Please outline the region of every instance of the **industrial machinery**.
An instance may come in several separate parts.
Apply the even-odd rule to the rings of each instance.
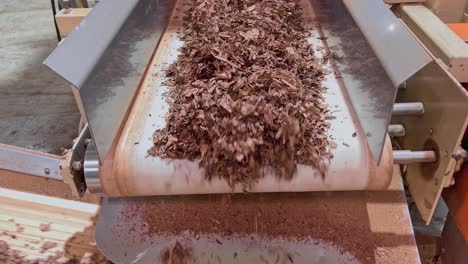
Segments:
[[[314,32],[322,37],[310,40],[319,55],[331,54],[327,67],[333,68],[326,81],[327,88],[326,103],[337,107],[336,119],[331,121],[331,135],[338,144],[325,178],[311,176],[316,172],[309,166],[299,166],[297,174],[291,181],[281,181],[269,174],[247,190],[251,193],[386,190],[391,183],[395,164],[401,165],[411,195],[424,221],[429,224],[439,200],[445,189],[455,184],[457,189],[452,202],[465,206],[457,214],[459,223],[467,220],[466,169],[459,184],[454,175],[461,167],[467,154],[460,144],[468,122],[468,93],[459,82],[468,82],[468,47],[455,33],[445,30],[444,25],[427,7],[420,4],[406,4],[401,1],[388,1],[391,7],[382,1],[366,0],[303,0],[304,14],[308,23],[319,23]],[[104,254],[114,261],[129,262],[135,260],[148,261],[160,252],[147,253],[147,248],[160,246],[175,238],[158,238],[157,243],[139,242],[128,226],[122,227],[119,216],[128,200],[144,203],[169,195],[217,194],[244,191],[239,188],[232,190],[225,181],[214,179],[207,182],[196,162],[147,157],[147,151],[152,145],[151,136],[155,129],[164,127],[168,104],[162,99],[165,92],[164,79],[157,74],[164,66],[173,62],[182,43],[177,36],[184,7],[183,0],[120,0],[116,1],[101,1],[43,63],[70,82],[83,119],[83,127],[72,148],[63,156],[55,156],[3,145],[0,149],[0,168],[66,181],[75,195],[82,195],[88,188],[91,192],[104,194],[96,235],[97,242]],[[202,240],[198,246],[193,246],[193,253],[200,261],[207,260],[201,247],[216,247],[222,260],[243,249],[247,254],[239,254],[239,262],[248,261],[266,245],[261,240],[253,246],[242,239],[226,244]],[[115,228],[125,229],[127,235],[115,235]],[[299,247],[295,243],[284,246],[288,248]],[[307,259],[307,249],[303,249],[302,257]],[[435,32],[443,32],[449,37],[442,37]],[[141,198],[127,198],[133,196],[148,196]]]

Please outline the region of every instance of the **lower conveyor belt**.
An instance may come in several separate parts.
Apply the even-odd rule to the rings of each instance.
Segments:
[[[184,252],[191,253],[187,258],[188,263],[373,263],[378,264],[401,263],[415,264],[420,263],[399,169],[396,165],[388,191],[350,192],[327,192],[264,194],[159,196],[151,197],[117,198],[104,198],[102,203],[96,228],[96,243],[104,255],[116,263],[168,263],[161,260],[165,252],[174,248],[177,242],[182,246]],[[185,230],[177,234],[163,234],[172,230]],[[233,234],[227,235],[227,230],[232,230]]]
[[[147,157],[147,151],[152,145],[152,135],[155,130],[165,126],[165,116],[169,108],[164,96],[169,88],[164,85],[165,77],[165,68],[177,59],[178,50],[183,44],[176,32],[181,32],[183,12],[186,6],[179,1],[169,24],[156,51],[145,79],[140,89],[115,149],[113,160],[107,160],[101,168],[100,177],[105,193],[111,196],[133,196],[220,193],[228,193],[233,191],[224,180],[216,179],[209,181],[205,180],[203,171],[197,163],[184,160],[172,160],[155,157]],[[336,143],[336,148],[332,150],[334,157],[331,161],[324,179],[320,177],[318,172],[310,166],[298,165],[297,174],[290,181],[280,180],[271,174],[267,174],[247,191],[252,192],[299,192],[308,191],[385,189],[389,184],[392,168],[391,142],[387,141],[379,168],[373,159],[365,138],[356,119],[342,83],[333,70],[332,62],[328,60],[324,65],[328,73],[323,84],[328,89],[325,95],[325,100],[336,119],[330,120],[331,126],[329,133],[330,140]],[[309,40],[318,56],[326,56],[327,48],[319,37],[320,33],[313,19],[313,11],[309,2],[303,1],[306,29],[314,26]],[[233,192],[242,192],[242,188],[238,186]]]

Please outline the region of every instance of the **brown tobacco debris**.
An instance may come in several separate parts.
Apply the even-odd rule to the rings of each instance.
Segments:
[[[172,249],[168,248],[162,251],[161,255],[161,259],[160,263],[165,264],[186,264],[191,263],[190,258],[191,255],[190,250],[186,249],[177,241],[173,248]]]
[[[57,243],[48,241],[43,244],[42,244],[40,253],[43,253],[50,249],[55,248],[57,245]]]
[[[50,224],[40,224],[39,227],[40,231],[45,232],[51,231],[50,230]]]
[[[194,160],[199,159],[208,179],[219,177],[226,179],[231,187],[240,183],[246,188],[264,174],[263,167],[271,166],[278,176],[288,179],[293,176],[297,163],[306,164],[316,168],[325,176],[325,161],[331,157],[327,135],[330,124],[325,120],[332,118],[328,111],[322,95],[325,89],[321,84],[324,74],[320,60],[315,57],[311,45],[306,41],[310,34],[303,24],[299,0],[234,0],[220,1],[194,0],[184,18],[183,46],[177,61],[168,68],[171,104],[165,128],[154,132],[154,146],[148,151],[150,155],[161,157]]]

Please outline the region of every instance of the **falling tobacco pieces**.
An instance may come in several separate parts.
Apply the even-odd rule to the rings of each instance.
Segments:
[[[41,245],[41,249],[40,253],[43,253],[50,249],[55,248],[57,245],[57,243],[48,241],[46,242]]]
[[[322,98],[325,88],[321,85],[324,75],[321,59],[316,58],[308,39],[312,35],[304,26],[299,0],[272,0],[218,1],[196,0],[191,2],[183,21],[184,30],[181,35],[184,42],[178,58],[167,70],[170,107],[166,120],[168,126],[154,132],[154,146],[147,152],[151,155],[167,158],[199,160],[199,164],[205,171],[206,180],[218,177],[226,180],[231,187],[241,184],[245,189],[264,175],[263,168],[271,166],[279,177],[290,179],[294,174],[297,163],[309,165],[319,170],[323,178],[326,170],[325,163],[331,156],[327,133],[330,124],[325,120],[333,118]]]
[[[45,232],[51,231],[50,230],[50,224],[40,224],[39,227],[40,231]]]
[[[191,263],[190,257],[190,250],[185,248],[177,241],[174,247],[163,250],[158,263],[167,264],[184,264]]]

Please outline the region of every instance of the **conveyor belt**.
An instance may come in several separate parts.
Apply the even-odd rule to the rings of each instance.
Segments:
[[[104,198],[101,208],[96,229],[96,242],[103,254],[116,263],[159,263],[163,251],[174,247],[177,241],[191,254],[190,263],[263,263],[264,259],[272,263],[371,263],[380,264],[399,263],[416,264],[420,263],[400,173],[397,166],[388,191],[351,192],[327,192],[237,195],[230,198],[226,195],[171,196],[124,198]],[[177,235],[164,235],[153,232],[146,232],[149,224],[162,231],[170,229],[188,230]],[[142,209],[149,204],[153,204],[149,208],[155,209],[154,214],[162,214],[160,218],[152,221],[145,216],[149,209]],[[230,209],[226,204],[231,204],[231,208],[240,208],[239,202],[251,210],[238,211],[243,217],[232,217],[237,211],[229,213]],[[225,235],[223,231],[233,225],[241,234]],[[284,232],[291,236],[298,235],[296,239],[273,235]],[[203,228],[212,231],[208,233],[190,234]],[[133,210],[128,211],[128,204],[133,205]],[[294,262],[288,262],[288,253]],[[201,223],[200,218],[211,220]],[[279,258],[285,262],[274,262]],[[290,224],[289,230],[284,228]]]
[[[126,123],[116,148],[112,165],[109,161],[101,169],[100,176],[105,193],[111,196],[134,196],[221,193],[231,193],[231,189],[225,181],[220,179],[205,180],[203,171],[195,161],[161,159],[157,157],[147,157],[147,151],[153,145],[152,136],[155,129],[163,128],[166,124],[165,117],[170,105],[164,99],[169,87],[164,85],[166,67],[174,62],[183,43],[178,37],[177,32],[181,32],[181,21],[185,6],[179,1],[168,27],[164,33]],[[329,60],[325,65],[328,73],[323,83],[328,89],[325,95],[325,102],[336,117],[331,121],[330,138],[338,146],[332,150],[334,157],[331,161],[324,181],[315,169],[309,166],[299,165],[297,173],[290,181],[280,180],[270,172],[247,191],[252,192],[293,192],[310,191],[384,189],[388,186],[393,162],[390,143],[387,141],[379,171],[366,142],[365,135],[360,129],[342,83],[336,76],[332,65]],[[316,26],[309,40],[313,45],[317,56],[323,56],[327,51]],[[303,1],[306,28],[314,27],[313,11],[309,2]],[[243,189],[239,186],[233,191],[241,193]]]

